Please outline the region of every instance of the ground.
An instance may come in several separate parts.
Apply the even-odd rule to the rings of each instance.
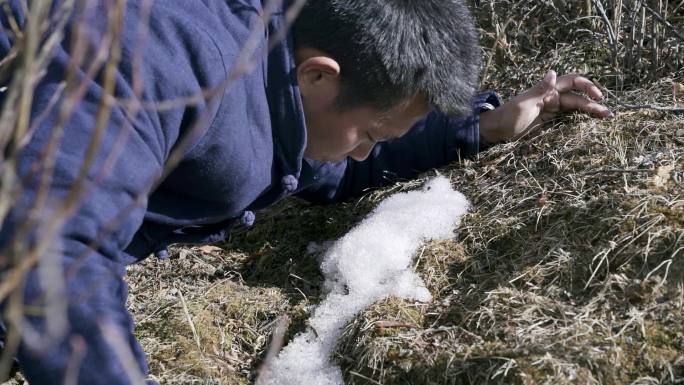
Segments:
[[[473,204],[453,240],[428,243],[416,257],[416,266],[435,299],[427,304],[390,299],[375,304],[348,325],[333,357],[342,367],[347,384],[674,384],[684,383],[684,115],[679,112],[632,108],[628,104],[681,107],[684,54],[680,40],[668,40],[683,23],[682,7],[668,6],[671,28],[644,15],[642,31],[654,31],[664,47],[656,59],[643,34],[638,59],[627,35],[635,29],[625,5],[622,28],[613,13],[568,17],[585,10],[558,2],[508,1],[477,1],[477,13],[481,24],[486,62],[482,87],[497,89],[507,97],[534,84],[550,68],[562,73],[581,72],[611,90],[606,101],[618,114],[614,120],[599,121],[582,115],[563,116],[539,133],[508,144],[495,145],[473,160],[463,160],[440,170]],[[258,216],[256,227],[235,231],[228,242],[210,247],[173,247],[171,260],[150,259],[129,269],[129,307],[137,323],[136,334],[148,355],[153,374],[164,384],[247,384],[253,382],[277,325],[289,320],[285,341],[304,328],[312,306],[319,302],[321,278],[315,254],[307,252],[308,245],[338,239],[362,219],[384,196],[421,185],[435,170],[414,181],[401,182],[352,202],[320,207],[291,199]],[[604,24],[609,19],[617,40],[612,42]]]
[[[599,122],[577,115],[529,140],[492,148],[475,161],[441,169],[474,204],[454,240],[428,244],[419,254],[417,266],[435,299],[426,304],[387,299],[370,308],[349,325],[334,356],[344,369],[348,383],[371,384],[532,383],[678,383],[684,379],[684,185],[684,154],[683,119],[667,115],[637,112],[620,114],[615,121]],[[417,186],[416,181],[373,193],[361,201],[316,208],[297,201],[287,201],[266,215],[257,227],[234,235],[230,243],[216,247],[175,249],[176,259],[165,261],[151,260],[130,269],[131,310],[137,318],[137,334],[150,357],[153,372],[165,383],[249,383],[268,346],[269,337],[279,317],[287,313],[292,320],[289,335],[304,327],[308,308],[318,300],[320,279],[315,256],[307,253],[307,244],[341,237],[388,192]]]
[[[483,53],[482,89],[498,90],[505,100],[537,83],[549,69],[585,74],[604,90],[607,105],[617,113],[614,120],[597,120],[576,113],[557,118],[541,131],[511,143],[492,146],[474,159],[462,160],[430,172],[413,181],[399,181],[353,201],[327,206],[314,206],[291,198],[260,214],[253,229],[238,228],[224,244],[200,246],[173,246],[170,260],[149,259],[128,269],[129,309],[136,323],[135,333],[147,355],[153,376],[163,384],[252,384],[272,351],[271,340],[284,343],[306,328],[308,315],[322,297],[318,255],[309,247],[340,238],[364,218],[378,202],[394,192],[415,189],[438,172],[449,177],[454,187],[466,195],[473,206],[450,241],[428,242],[416,256],[415,266],[434,298],[426,304],[389,298],[373,305],[348,324],[332,357],[341,367],[347,384],[421,385],[444,384],[684,384],[684,1],[650,0],[469,0],[481,30]],[[23,383],[20,373],[5,384]]]

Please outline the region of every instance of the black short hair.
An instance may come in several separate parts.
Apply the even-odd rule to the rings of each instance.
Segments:
[[[332,57],[340,63],[343,89],[337,104],[343,109],[368,105],[385,111],[420,91],[434,108],[449,114],[466,112],[470,109],[471,99],[478,82],[481,59],[477,33],[471,13],[462,0],[308,0],[295,22],[294,29],[295,45],[319,49]]]

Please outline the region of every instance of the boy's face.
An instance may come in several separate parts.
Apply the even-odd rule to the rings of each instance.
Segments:
[[[336,162],[344,159],[348,156],[357,161],[365,160],[376,143],[400,137],[408,132],[412,126],[428,112],[423,102],[416,97],[411,100],[407,100],[389,111],[381,112],[369,107],[362,107],[340,112],[333,103],[326,106],[320,106],[317,102],[310,103],[305,100],[304,105],[307,127],[307,146],[305,152],[305,157],[316,160]],[[316,106],[306,106],[312,103]]]
[[[344,159],[348,156],[359,161],[366,159],[377,142],[399,137],[408,132],[412,126],[430,110],[423,97],[417,95],[384,112],[368,107],[362,107],[340,111],[335,102],[340,91],[339,65],[320,51],[305,48],[297,50],[297,73],[307,127],[307,145],[305,151],[305,157],[316,160],[336,162]]]

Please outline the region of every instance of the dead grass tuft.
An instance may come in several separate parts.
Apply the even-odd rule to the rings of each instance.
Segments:
[[[163,384],[212,383],[223,383],[246,384],[261,352],[268,342],[267,335],[280,314],[286,311],[294,311],[280,290],[268,287],[253,287],[244,284],[239,273],[231,269],[246,256],[236,253],[225,253],[220,248],[175,249],[177,259],[169,261],[148,260],[143,264],[129,269],[131,292],[129,307],[137,321],[136,334],[149,355],[152,371]]]

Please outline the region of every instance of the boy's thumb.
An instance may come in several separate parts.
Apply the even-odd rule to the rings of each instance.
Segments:
[[[539,97],[543,97],[547,95],[551,91],[555,89],[557,80],[557,75],[555,71],[551,70],[548,71],[543,80],[538,83],[530,90],[534,96]]]
[[[557,75],[555,71],[553,70],[549,70],[545,76],[542,82],[543,88],[545,93],[551,90],[555,89],[557,80]]]

